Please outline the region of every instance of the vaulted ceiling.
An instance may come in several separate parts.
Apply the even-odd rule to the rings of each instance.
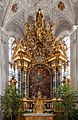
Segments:
[[[25,28],[25,24],[27,20],[28,21],[31,22],[34,18],[35,20],[35,13],[37,12],[38,8],[41,8],[43,10],[44,18],[45,19],[48,21],[52,19],[53,19],[53,20],[55,24],[55,33],[57,37],[61,32],[62,32],[66,30],[69,31],[71,31],[73,25],[77,25],[78,23],[78,0],[0,0],[0,27],[4,27],[6,30],[6,31],[11,32],[11,31],[16,33],[20,35],[18,36],[23,36]],[[64,3],[59,5],[61,6],[59,7],[58,8],[59,3]]]

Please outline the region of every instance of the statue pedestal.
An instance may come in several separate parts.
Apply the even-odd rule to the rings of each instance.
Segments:
[[[41,114],[34,113],[30,114],[23,114],[22,119],[23,120],[55,120],[55,115],[53,114],[49,114],[43,113]]]

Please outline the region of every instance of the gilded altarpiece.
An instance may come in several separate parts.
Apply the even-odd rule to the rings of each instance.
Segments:
[[[48,24],[43,18],[43,13],[41,9],[40,8],[36,14],[36,18],[32,23],[32,24],[27,21],[26,24],[25,32],[24,37],[17,41],[15,39],[14,43],[13,41],[14,53],[12,57],[13,61],[14,72],[16,67],[16,70],[17,68],[19,72],[18,87],[20,90],[21,94],[22,92],[24,105],[23,109],[29,113],[31,112],[32,114],[28,115],[30,114],[27,115],[27,113],[22,116],[24,119],[22,120],[54,120],[54,114],[48,114],[47,116],[47,111],[52,113],[53,110],[55,110],[54,101],[58,100],[59,102],[60,96],[58,90],[62,80],[61,78],[62,74],[61,75],[62,67],[64,68],[64,74],[66,71],[67,56],[66,53],[67,47],[65,43],[61,38],[59,39],[54,36],[54,25],[53,21],[50,21]],[[40,95],[38,94],[39,92],[40,94]],[[46,112],[46,114],[43,113]]]
[[[61,75],[62,67],[64,68],[64,74],[66,71],[67,57],[66,53],[67,47],[64,41],[60,38],[60,39],[55,37],[54,34],[54,25],[53,21],[50,21],[48,24],[47,21],[43,19],[43,13],[41,9],[40,8],[36,14],[36,18],[32,23],[32,24],[27,21],[26,24],[24,37],[18,40],[17,42],[16,39],[13,43],[13,46],[14,52],[12,57],[14,70],[15,72],[15,68],[18,69],[19,73],[18,88],[20,88],[20,92],[22,93],[23,97],[29,100],[29,98],[34,98],[34,100],[37,96],[38,91],[41,91],[42,95],[42,97],[46,99],[49,98],[54,98],[58,99],[60,96],[58,92],[58,88],[61,83],[62,80],[61,79],[62,73]]]

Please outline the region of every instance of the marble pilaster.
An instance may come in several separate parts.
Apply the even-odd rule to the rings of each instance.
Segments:
[[[77,28],[73,31],[71,35],[70,48],[71,62],[71,82],[73,86],[77,89],[78,87],[78,27],[76,26],[74,27]]]
[[[0,27],[0,95],[3,94],[4,94],[4,90],[8,81],[8,47],[7,34],[2,27],[1,29]]]

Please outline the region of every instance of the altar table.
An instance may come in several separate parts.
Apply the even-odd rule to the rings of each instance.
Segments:
[[[55,116],[54,114],[45,114],[47,113],[37,114],[34,113],[30,114],[23,114],[22,119],[23,120],[54,120]]]

